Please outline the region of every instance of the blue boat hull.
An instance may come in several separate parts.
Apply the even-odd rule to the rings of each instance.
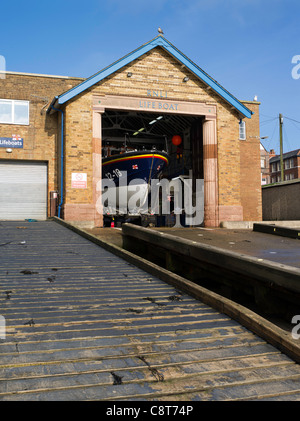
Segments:
[[[144,213],[145,209],[143,206],[147,206],[151,182],[154,179],[158,179],[160,175],[168,163],[168,156],[165,152],[147,151],[132,152],[111,156],[102,160],[102,180],[109,179],[113,181],[113,187],[110,187],[111,198],[115,198],[115,206],[109,206],[109,214],[124,214],[137,215],[139,212]],[[134,195],[135,191],[139,191],[139,205],[133,209],[129,206],[130,200]],[[134,186],[134,189],[127,186]]]
[[[158,178],[161,173],[168,164],[168,156],[165,152],[143,151],[139,151],[135,152],[131,152],[112,156],[102,160],[102,177],[103,179],[107,178],[112,179],[117,187],[118,187],[121,180],[126,176],[127,178],[127,186],[130,182],[132,185],[137,183],[141,180],[148,183],[153,179]]]

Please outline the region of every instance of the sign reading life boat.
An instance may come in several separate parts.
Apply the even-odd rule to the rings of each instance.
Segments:
[[[178,103],[174,103],[169,101],[160,101],[140,100],[139,103],[139,108],[147,109],[166,110],[173,111],[177,111],[178,109]],[[147,95],[148,97],[157,98],[167,98],[167,92],[165,92],[158,90],[147,90]]]
[[[12,137],[0,137],[0,147],[5,148],[23,148],[23,138],[22,138],[18,135],[12,135]]]
[[[148,109],[164,110],[168,110],[177,111],[178,109],[178,104],[176,103],[172,103],[156,101],[144,101],[140,100],[139,103],[139,108]]]

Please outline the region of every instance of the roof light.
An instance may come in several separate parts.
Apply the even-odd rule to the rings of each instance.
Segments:
[[[149,124],[149,125],[152,124],[153,124],[159,120],[163,118],[163,116],[161,116],[157,117],[154,121],[153,119]]]
[[[133,134],[133,135],[137,135],[141,132],[145,130],[145,128],[140,128],[139,130],[134,133]]]

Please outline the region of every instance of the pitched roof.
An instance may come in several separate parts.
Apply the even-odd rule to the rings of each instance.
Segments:
[[[284,160],[285,159],[286,159],[294,157],[299,155],[300,151],[300,149],[296,149],[296,150],[285,153],[282,155]],[[272,163],[276,162],[280,160],[280,155],[275,155],[277,156],[272,157],[269,162]]]
[[[164,49],[175,58],[183,65],[200,79],[207,85],[211,87],[214,91],[232,106],[244,117],[251,118],[253,112],[244,105],[205,72],[182,53],[166,39],[162,35],[158,35],[157,37],[128,54],[107,67],[88,78],[78,85],[56,97],[52,100],[51,105],[48,109],[49,113],[51,110],[51,106],[58,107],[80,94],[89,88],[140,57],[158,46]]]

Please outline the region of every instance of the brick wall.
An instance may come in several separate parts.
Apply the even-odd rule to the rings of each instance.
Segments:
[[[251,119],[246,119],[246,140],[240,140],[240,156],[241,176],[240,180],[241,196],[241,201],[243,208],[243,217],[245,221],[258,221],[262,219],[261,179],[260,156],[260,141],[259,118],[259,107],[260,103],[256,102],[250,102],[242,101],[246,106],[254,112]]]
[[[70,78],[14,73],[7,72],[5,79],[0,79],[0,99],[6,99],[25,100],[30,102],[29,107],[29,115],[30,123],[28,126],[11,124],[0,124],[0,137],[10,137],[14,134],[20,135],[23,139],[23,149],[13,149],[11,153],[7,153],[5,148],[0,148],[0,159],[15,160],[33,160],[47,162],[48,166],[48,188],[49,192],[58,188],[57,175],[57,143],[59,130],[58,127],[58,117],[56,114],[48,116],[45,111],[53,97],[65,91],[78,84],[83,79],[75,78]],[[49,201],[48,203],[48,210],[50,210]]]
[[[287,221],[300,220],[300,180],[294,180],[290,181],[287,181],[273,185],[265,186],[262,187],[263,219],[265,221]]]

